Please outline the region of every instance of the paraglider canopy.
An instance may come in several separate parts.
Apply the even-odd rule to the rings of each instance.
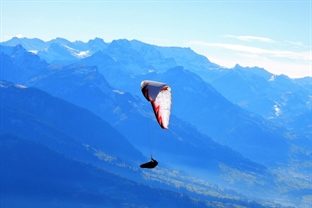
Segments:
[[[171,94],[171,90],[170,86],[164,83],[153,81],[147,80],[145,80],[141,82],[141,90],[144,96],[147,100],[151,102],[154,113],[157,120],[160,126],[164,129],[168,129],[172,101]]]

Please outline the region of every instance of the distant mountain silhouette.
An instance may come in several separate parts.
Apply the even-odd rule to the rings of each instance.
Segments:
[[[292,120],[302,116],[302,114],[309,112],[311,113],[311,108],[309,104],[311,101],[311,88],[312,84],[308,85],[301,84],[300,81],[305,79],[291,79],[284,75],[275,75],[268,72],[263,69],[257,67],[249,68],[245,68],[237,65],[232,69],[225,69],[221,71],[209,71],[205,77],[205,80],[212,84],[220,93],[232,102],[247,110],[258,114],[281,126],[291,129],[292,132],[297,134],[294,138],[299,138],[303,136],[307,136],[307,134],[302,134],[302,130],[305,131],[309,128],[309,122],[305,123],[298,129],[292,126]]]
[[[0,45],[0,54],[1,62],[2,66],[0,70],[0,79],[5,79],[13,82],[20,83],[25,83],[25,81],[29,80],[34,77],[40,75],[45,70],[48,65],[46,62],[36,55],[32,53],[25,50],[22,45],[18,45],[14,47],[8,47]]]

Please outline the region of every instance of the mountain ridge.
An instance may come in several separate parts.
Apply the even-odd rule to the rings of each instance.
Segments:
[[[127,142],[123,139],[118,141],[115,135],[114,141],[108,141],[104,138],[99,141],[88,129],[89,124],[94,132],[99,132],[98,128],[103,129],[103,126],[95,125],[93,120],[97,116],[92,116],[87,110],[75,107],[71,109],[67,109],[67,105],[74,107],[69,103],[66,104],[61,100],[37,89],[31,88],[26,88],[23,86],[1,81],[1,124],[1,132],[7,134],[27,137],[33,142],[43,145],[72,159],[84,162],[113,173],[143,183],[141,176],[137,174],[142,172],[137,168],[139,165],[138,161],[144,158],[136,151],[131,150],[126,146]],[[266,177],[266,170],[261,166],[255,166],[251,161],[241,161],[252,168],[249,171],[253,174],[264,172],[263,176]],[[113,134],[105,130],[100,136],[112,139]],[[72,132],[71,128],[66,124],[69,119],[71,125],[74,129],[81,128],[79,132]],[[234,201],[232,203],[244,204],[244,200]],[[246,172],[247,168],[241,165],[241,171]],[[161,177],[163,173],[156,172],[155,176],[151,175],[150,177],[155,177],[159,174]],[[90,123],[81,127],[76,123]],[[223,200],[217,197],[215,200],[222,202]],[[151,185],[151,183],[155,186],[154,182],[148,181],[146,182]],[[231,158],[232,163],[235,155],[233,154]],[[200,196],[204,199],[209,196]],[[55,104],[55,102],[63,104],[61,105]],[[61,118],[62,122],[55,118]],[[224,162],[226,168],[228,163]],[[10,177],[21,177],[14,175]],[[36,102],[37,98],[41,102]],[[86,135],[85,130],[89,131]],[[83,115],[81,114],[88,114],[89,116]],[[91,116],[92,120],[87,118]],[[46,113],[38,113],[42,111]],[[7,173],[5,171],[0,173]],[[163,188],[167,186],[162,185]],[[7,158],[6,156],[1,158]]]
[[[1,163],[1,203],[2,206],[44,207],[54,207],[58,206],[75,207],[117,207],[140,206],[156,207],[165,204],[171,207],[208,207],[204,201],[194,200],[184,195],[169,191],[159,189],[137,183],[104,170],[96,168],[94,166],[68,158],[48,148],[41,144],[11,135],[0,135]],[[49,176],[49,180],[45,179]],[[27,197],[23,199],[23,195]]]
[[[309,156],[309,150],[302,145],[298,149],[295,143],[300,140],[289,140],[288,131],[273,125],[256,114],[244,111],[226,99],[211,85],[203,79],[203,75],[199,76],[195,73],[196,69],[190,65],[186,68],[179,66],[174,58],[166,57],[159,52],[155,47],[133,41],[117,40],[114,47],[118,47],[118,43],[127,45],[130,55],[117,56],[124,51],[120,49],[114,50],[114,56],[110,55],[109,47],[101,49],[96,55],[96,57],[78,58],[73,62],[62,62],[66,65],[47,64],[40,68],[40,74],[30,74],[17,80],[15,75],[17,71],[10,71],[11,78],[1,70],[1,79],[16,79],[11,81],[36,87],[47,91],[53,95],[64,99],[86,108],[108,122],[141,151],[145,156],[149,155],[147,135],[155,134],[156,138],[162,138],[166,142],[156,142],[158,149],[158,157],[162,161],[167,160],[171,166],[189,162],[189,166],[195,162],[197,167],[204,163],[204,168],[197,172],[210,174],[209,165],[212,165],[219,170],[218,174],[224,173],[223,179],[232,180],[240,174],[248,173],[248,177],[240,177],[233,187],[246,182],[253,177],[252,170],[257,173],[257,169],[251,169],[247,171],[246,167],[238,165],[223,165],[231,163],[226,159],[222,162],[220,153],[224,153],[223,158],[231,158],[231,154],[219,148],[214,152],[209,146],[216,148],[208,136],[199,133],[206,130],[209,137],[212,131],[216,131],[212,139],[218,139],[218,133],[226,133],[233,142],[233,145],[248,145],[240,148],[252,157],[255,152],[267,156],[275,165],[269,163],[269,171],[275,172],[277,168],[284,168],[286,174],[291,174],[287,168],[294,160],[305,161]],[[173,86],[174,103],[172,108],[173,112],[171,126],[169,132],[160,132],[155,123],[149,104],[143,98],[139,91],[140,81],[146,78],[151,78],[168,83]],[[9,60],[6,65],[9,68],[15,67],[23,71],[27,70],[27,65],[19,65],[14,62],[14,58],[9,53],[4,51],[1,45],[1,58]],[[220,120],[216,123],[212,119],[209,124],[210,132],[203,123],[207,121],[198,119],[207,117],[207,115]],[[261,77],[265,80],[270,75],[260,69],[253,74]],[[202,73],[213,72],[220,72],[226,69],[216,68],[212,69],[207,70],[203,69]],[[183,154],[183,142],[187,143],[188,150],[193,150],[188,154]],[[179,156],[171,154],[177,143],[180,150]],[[193,113],[193,120],[189,120],[192,114],[186,115],[182,121],[180,117],[191,109]],[[229,126],[222,130],[214,129],[220,124]],[[148,130],[136,131],[140,126],[148,126]],[[26,57],[27,53],[20,53],[21,57]],[[281,156],[283,164],[281,164],[277,156]],[[237,122],[236,118],[243,119],[241,123]],[[158,70],[156,66],[163,66],[162,70]],[[200,147],[206,148],[207,152],[200,150]],[[166,60],[169,62],[167,66],[173,66],[166,69]],[[283,190],[291,190],[290,185]],[[288,142],[289,146],[279,145]],[[305,152],[306,156],[295,151]],[[141,61],[145,57],[149,57],[146,61]],[[245,161],[241,164],[252,164]],[[206,113],[199,114],[196,110]],[[200,132],[196,131],[202,125]],[[253,144],[255,149],[249,149]],[[283,142],[274,143],[274,140]],[[192,121],[192,126],[187,123]],[[293,125],[298,125],[298,120]],[[197,119],[199,123],[194,125]],[[259,137],[258,141],[253,137]],[[274,148],[277,148],[274,156]],[[101,64],[101,60],[106,60]],[[194,109],[189,108],[194,105]]]

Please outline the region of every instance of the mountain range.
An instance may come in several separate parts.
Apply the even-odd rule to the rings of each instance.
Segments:
[[[177,181],[186,189],[186,194],[197,198],[209,206],[210,197],[226,206],[225,200],[241,205],[250,199],[258,201],[257,206],[262,206],[266,203],[277,203],[287,206],[308,206],[311,183],[308,176],[311,170],[311,153],[308,145],[311,141],[311,78],[291,79],[283,75],[277,76],[259,68],[244,68],[238,65],[231,69],[222,68],[188,48],[154,46],[135,40],[115,40],[108,44],[98,38],[85,43],[80,41],[72,42],[59,38],[46,42],[36,39],[14,39],[1,43],[1,80],[5,80],[1,85],[1,134],[5,133],[37,142],[65,156],[111,172],[136,183],[151,183],[163,191],[169,190],[175,193],[179,192]],[[166,82],[173,88],[173,101],[171,123],[168,131],[161,131],[157,125],[149,104],[144,100],[139,87],[143,79],[151,79]],[[142,171],[137,168],[140,162],[149,157],[151,153],[160,161],[160,169],[153,172]],[[193,181],[187,175],[203,180],[205,185]],[[186,180],[171,172],[182,171]],[[230,189],[234,191],[223,201],[221,196],[228,194]],[[170,171],[173,177],[168,177],[166,171]],[[192,184],[193,192],[186,188]],[[219,188],[212,188],[213,184]]]

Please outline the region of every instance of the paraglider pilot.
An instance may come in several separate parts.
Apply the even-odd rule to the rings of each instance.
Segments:
[[[151,161],[143,164],[139,166],[142,168],[151,168],[149,169],[155,168],[158,164],[158,162],[154,159],[151,157]]]

